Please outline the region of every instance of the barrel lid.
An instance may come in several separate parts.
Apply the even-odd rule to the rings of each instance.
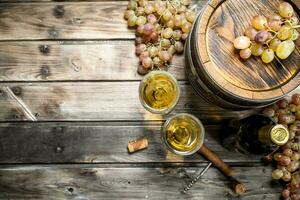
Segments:
[[[279,125],[275,125],[270,131],[270,133],[271,141],[275,144],[281,146],[288,142],[289,138],[289,133],[288,129],[284,126],[280,124],[277,124]]]
[[[300,76],[298,64],[300,59],[300,48],[296,48],[295,52],[286,60],[275,60],[269,64],[263,64],[260,58],[253,57],[246,61],[241,60],[233,45],[233,41],[236,37],[244,34],[244,30],[250,25],[251,18],[258,14],[263,14],[268,15],[276,11],[281,0],[269,0],[263,1],[251,0],[247,1],[231,0],[211,0],[207,6],[203,10],[196,25],[197,30],[195,34],[196,41],[191,43],[197,50],[197,59],[202,66],[198,66],[207,79],[217,86],[220,91],[222,91],[229,96],[231,96],[251,102],[262,102],[273,101],[281,98],[296,88],[300,83]],[[298,47],[300,43],[299,39],[296,43]],[[299,16],[299,10],[296,10],[296,11]],[[296,7],[290,0],[289,2]]]

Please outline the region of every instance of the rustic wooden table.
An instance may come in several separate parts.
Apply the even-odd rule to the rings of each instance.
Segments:
[[[160,129],[165,117],[148,113],[140,104],[138,97],[138,87],[141,77],[136,72],[138,61],[134,54],[134,32],[128,29],[122,16],[128,1],[92,1],[52,2],[48,0],[30,0],[18,1],[0,0],[0,121],[0,199],[122,199],[239,199],[229,189],[227,179],[215,169],[211,168],[186,196],[179,192],[191,178],[205,166],[207,161],[199,155],[184,157],[176,156],[168,152],[162,147],[160,139]],[[247,115],[251,111],[239,112],[225,111],[208,104],[195,95],[184,74],[184,56],[176,56],[169,71],[179,80],[182,93],[179,103],[172,114],[185,112],[197,115],[204,123],[207,130],[205,143],[235,168],[240,178],[249,189],[243,199],[251,200],[264,199],[279,199],[281,188],[279,184],[271,181],[271,167],[264,167],[260,162],[259,157],[230,152],[222,147],[218,140],[218,134],[222,133],[219,122],[225,119]],[[128,141],[143,136],[148,136],[150,144],[149,149],[130,155],[128,153],[126,147]],[[208,0],[200,0],[196,2],[199,10]]]

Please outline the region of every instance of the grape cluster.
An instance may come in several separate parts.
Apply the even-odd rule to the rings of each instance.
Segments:
[[[299,20],[295,14],[292,5],[286,2],[284,2],[279,5],[278,10],[278,14],[274,13],[266,18],[266,17],[262,15],[258,15],[253,18],[251,24],[245,31],[244,36],[237,37],[234,41],[234,47],[239,50],[240,57],[245,60],[250,58],[251,55],[256,56],[260,56],[264,63],[268,63],[273,62],[274,58],[278,58],[283,60],[288,58],[295,49],[295,45],[294,41],[298,39],[299,35],[296,29],[300,27],[298,24]]]
[[[285,200],[299,200],[300,197],[297,193],[297,189],[299,192],[300,186],[300,94],[294,94],[292,97],[290,102],[285,99],[278,101],[275,105],[268,107],[263,110],[263,114],[270,117],[275,121],[288,127],[290,135],[289,141],[276,152],[273,152],[272,159],[276,161],[277,165],[277,169],[273,170],[272,174],[272,178],[276,180],[281,180],[286,183],[286,187],[282,193],[282,198]]]
[[[184,49],[184,42],[187,38],[189,32],[196,17],[196,14],[187,7],[191,4],[191,0],[156,0],[152,1],[144,0],[131,0],[128,4],[128,8],[125,12],[124,16],[127,21],[129,27],[133,27],[136,28],[136,54],[139,58],[140,64],[138,68],[138,73],[143,75],[154,69],[162,69],[167,67],[172,58],[175,53],[182,53]]]

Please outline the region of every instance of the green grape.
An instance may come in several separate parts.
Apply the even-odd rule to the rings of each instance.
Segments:
[[[174,27],[174,23],[173,19],[170,19],[166,24],[167,27],[169,28],[173,28]]]
[[[171,56],[169,52],[167,51],[159,51],[158,55],[160,59],[164,62],[167,62],[171,60]]]
[[[163,38],[164,38],[168,39],[172,37],[173,33],[173,30],[171,28],[167,28],[163,30],[162,34]]]
[[[188,37],[188,33],[182,33],[181,39],[184,40],[186,40]]]
[[[142,35],[144,30],[144,25],[141,25],[137,27],[137,33],[140,35]]]
[[[176,7],[174,5],[173,6],[171,2],[167,1],[167,9],[173,14],[177,13],[176,12]]]
[[[162,39],[161,42],[161,47],[166,49],[170,47],[171,45],[171,43],[169,39]]]
[[[154,5],[153,7],[152,2],[151,4],[150,2],[146,4],[144,8],[144,10],[146,14],[150,14],[154,12],[155,10]]]
[[[164,12],[164,13],[162,17],[166,22],[170,20],[172,16],[172,14],[167,8]]]
[[[176,15],[173,17],[174,25],[177,27],[181,27],[182,23],[183,20],[181,19],[183,19],[181,15]]]
[[[164,7],[159,7],[156,11],[159,16],[162,16],[166,10],[167,9],[163,6]]]
[[[126,10],[124,16],[124,17],[127,21],[130,17],[131,16],[135,16],[135,12],[132,10]]]
[[[182,32],[186,33],[190,33],[189,32],[192,26],[191,23],[187,22],[183,23],[185,24],[182,24],[181,28]]]
[[[147,21],[146,17],[144,16],[141,16],[137,17],[137,19],[135,23],[137,24],[135,25],[141,26],[139,25],[144,25]]]
[[[290,40],[287,40],[283,42],[277,47],[276,54],[280,59],[285,59],[289,57],[291,53],[295,50],[295,44],[294,42]]]
[[[283,171],[279,169],[276,169],[272,171],[272,178],[276,180],[280,180],[278,179],[282,178],[283,174]]]
[[[293,16],[294,12],[294,10],[292,6],[290,6],[292,5],[286,2],[282,2],[279,6],[278,10],[280,15],[285,18],[289,18]]]
[[[171,45],[168,49],[167,51],[172,55],[176,53],[175,46],[173,45]]]
[[[144,11],[145,12],[143,7],[138,7],[136,10],[136,15],[139,16],[144,15]]]
[[[286,182],[290,181],[291,179],[291,173],[289,171],[285,171],[284,170],[283,175],[281,179]]]
[[[291,37],[292,37],[293,32],[291,27],[287,25],[283,25],[285,26],[282,26],[277,35],[277,37],[281,40],[286,40]]]
[[[176,40],[181,40],[182,33],[181,30],[175,30],[174,29],[172,38]]]
[[[186,6],[190,5],[192,1],[190,0],[180,0],[182,4]]]
[[[182,53],[184,49],[184,44],[183,46],[182,42],[178,41],[176,41],[174,45],[176,53],[177,52],[178,53]]]
[[[131,0],[128,4],[128,6],[127,6],[129,10],[135,10],[136,9],[138,5],[136,1]]]
[[[185,14],[187,21],[190,21],[188,22],[193,23],[196,17],[196,14],[192,11],[187,11]]]
[[[292,161],[288,164],[287,169],[289,172],[293,172],[297,170],[299,167],[299,162],[297,161]]]
[[[159,10],[164,10],[165,8],[165,4],[162,2],[164,1],[158,0],[156,2],[155,0],[154,7],[156,12],[161,11]]]
[[[159,68],[163,66],[163,63],[159,57],[155,57],[154,56],[153,61],[154,66]]]
[[[158,48],[154,46],[150,46],[152,47],[149,47],[148,51],[151,58],[152,56],[152,58],[158,55]]]
[[[177,13],[182,13],[186,12],[187,8],[187,7],[183,5],[178,8],[177,9]]]
[[[129,27],[132,27],[136,25],[136,22],[137,18],[134,14],[133,16],[130,16],[127,22]]]
[[[234,47],[237,49],[245,49],[249,47],[251,43],[250,39],[248,37],[244,36],[239,36],[241,37],[237,37],[234,41],[233,44],[234,42]]]
[[[245,60],[250,58],[252,54],[250,49],[248,48],[246,49],[242,49],[239,54],[240,54],[240,57]]]
[[[255,16],[252,20],[252,25],[255,29],[259,30],[263,30],[265,28],[265,24],[267,24],[267,20],[266,17],[265,17],[262,15],[259,15]]]
[[[291,37],[287,39],[292,40],[294,41],[297,40],[299,36],[299,32],[295,29],[291,29],[292,33]]]
[[[138,0],[138,4],[143,7],[148,3],[148,0]]]
[[[281,44],[281,40],[277,38],[274,38],[274,39],[270,41],[269,45],[271,49],[275,52],[277,51],[277,47]]]
[[[269,63],[273,61],[275,57],[275,54],[273,50],[271,49],[266,49],[266,51],[265,49],[261,55],[261,58],[264,63]]]

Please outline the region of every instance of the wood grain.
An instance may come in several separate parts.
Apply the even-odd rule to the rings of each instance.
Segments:
[[[143,77],[137,74],[138,58],[135,54],[135,48],[134,41],[128,40],[123,40],[115,41],[110,40],[106,41],[92,41],[88,42],[72,41],[68,41],[52,42],[48,41],[42,42],[0,42],[0,81],[34,81],[85,80],[139,80]],[[185,80],[184,65],[184,59],[183,55],[175,55],[171,64],[169,70],[178,80]]]
[[[117,163],[180,163],[184,166],[184,163],[202,163],[207,161],[203,157],[198,154],[186,157],[178,156],[169,152],[164,146],[161,140],[161,129],[162,123],[137,123],[131,122],[123,123],[119,122],[99,123],[85,123],[79,122],[77,123],[22,123],[0,124],[0,163],[12,164],[19,163]],[[220,145],[219,140],[219,134],[222,134],[222,129],[220,125],[213,125],[209,126],[205,126],[206,130],[205,144],[215,151],[223,159],[227,162],[233,163],[240,162],[260,162],[260,156],[245,155],[235,152],[231,152]],[[149,147],[146,149],[137,153],[129,154],[127,150],[127,142],[143,137],[147,137],[149,142]]]
[[[241,60],[233,46],[233,41],[237,36],[244,35],[244,31],[249,25],[251,20],[255,15],[263,13],[267,16],[272,12],[276,11],[281,0],[270,0],[266,1],[262,0],[241,1],[235,0],[216,0],[211,3],[211,6],[207,6],[200,18],[198,29],[198,45],[199,51],[207,51],[207,53],[199,53],[199,59],[203,69],[203,73],[209,77],[208,81],[215,84],[217,88],[225,94],[252,101],[268,101],[280,98],[287,93],[291,91],[299,85],[299,82],[291,80],[294,78],[298,80],[300,76],[298,66],[300,59],[300,54],[297,47],[295,52],[287,60],[275,60],[269,64],[262,63],[261,59],[253,57],[245,62]],[[300,45],[299,40],[297,40],[296,45]],[[295,0],[296,4],[299,4],[299,1]],[[296,9],[298,15],[300,10]],[[207,65],[208,61],[212,64]]]
[[[123,14],[126,8],[128,1],[104,1],[102,2],[93,2],[89,3],[81,2],[30,3],[2,3],[0,9],[0,40],[24,40],[47,39],[76,39],[80,40],[85,39],[132,39],[135,37],[134,30],[127,28],[127,23],[123,18]],[[201,0],[196,2],[201,8],[206,2],[206,0]]]
[[[103,168],[95,166],[73,165],[63,166],[29,166],[1,167],[0,172],[0,199],[46,199],[51,200],[80,199],[180,199],[218,199],[227,200],[240,199],[241,197],[233,196],[231,191],[228,186],[228,181],[214,168],[209,169],[202,179],[194,185],[187,195],[180,192],[183,188],[194,175],[199,172],[202,168],[183,168],[179,167],[171,168]],[[280,184],[271,182],[271,169],[263,167],[235,167],[241,181],[245,183],[248,191],[241,199],[248,200],[258,199],[270,200],[279,199],[281,190]]]
[[[50,82],[46,83],[0,83],[0,87],[2,91],[0,98],[0,121],[32,121],[28,114],[35,116],[37,121],[116,121],[124,120],[128,121],[159,120],[165,119],[167,116],[152,114],[144,109],[139,101],[138,92],[139,82],[63,82],[61,83]],[[221,120],[248,114],[253,111],[236,112],[224,110],[211,105],[195,95],[193,89],[185,82],[180,82],[181,96],[179,102],[172,113],[173,114],[185,112],[194,114],[206,122],[217,122]],[[7,94],[7,87],[14,93],[18,100]]]

